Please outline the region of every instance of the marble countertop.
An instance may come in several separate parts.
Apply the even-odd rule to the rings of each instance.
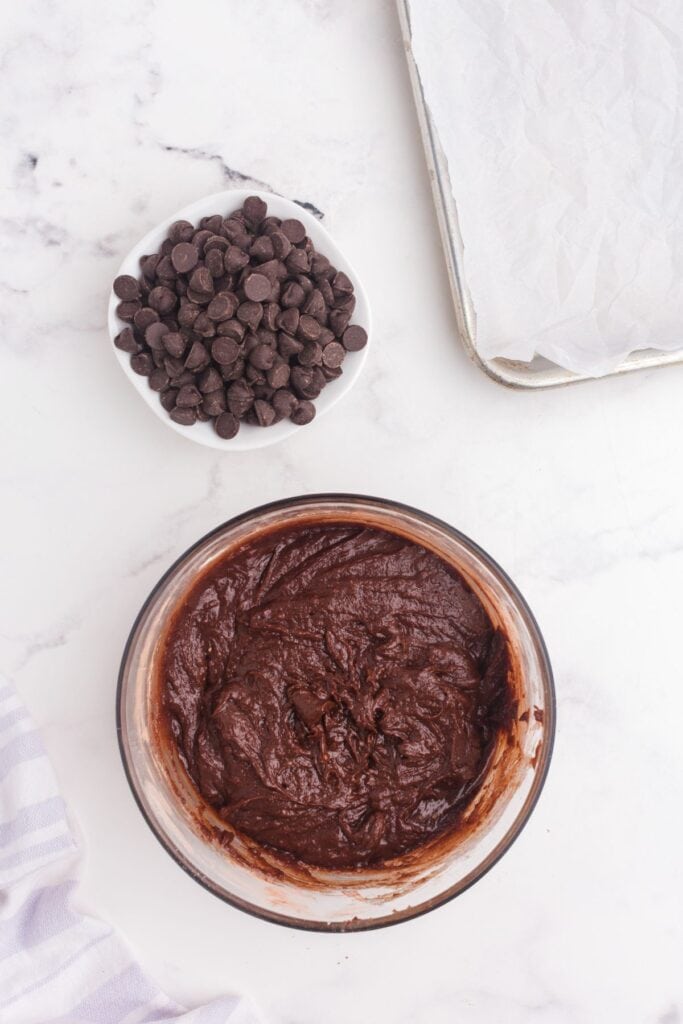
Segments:
[[[38,722],[88,851],[80,902],[121,928],[145,966],[175,998],[193,1003],[230,990],[249,992],[273,1024],[452,1024],[674,1023],[683,1020],[683,875],[681,871],[683,775],[680,596],[683,572],[682,369],[671,368],[531,395],[502,389],[469,363],[459,343],[395,12],[390,0],[289,0],[88,3],[33,0],[6,16],[0,58],[3,79],[0,350],[3,507],[1,665],[14,679]],[[224,905],[186,877],[154,840],[132,800],[120,765],[114,725],[115,682],[121,651],[136,611],[159,576],[190,543],[221,521],[256,504],[298,493],[331,490],[372,493],[412,503],[450,521],[483,545],[515,579],[538,616],[555,668],[559,707],[556,749],[546,789],[526,830],[496,868],[458,900],[409,924],[357,935],[316,935],[265,924]],[[224,454],[200,448],[175,435],[149,413],[115,364],[105,329],[107,294],[120,258],[145,231],[180,206],[235,183],[264,186],[316,206],[367,285],[376,331],[366,372],[354,391],[325,417],[278,446],[252,453]]]

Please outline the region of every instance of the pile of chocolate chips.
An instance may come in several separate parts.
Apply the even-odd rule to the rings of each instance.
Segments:
[[[140,258],[141,278],[124,275],[114,280],[118,316],[128,324],[114,340],[118,348],[130,354],[133,371],[148,377],[150,387],[159,393],[161,404],[174,421],[185,426],[212,419],[216,432],[225,440],[236,436],[241,421],[267,427],[287,417],[300,426],[314,419],[314,401],[326,384],[340,376],[346,352],[360,350],[368,341],[365,329],[349,323],[355,307],[354,287],[346,274],[337,270],[324,255],[316,251],[300,220],[267,217],[267,204],[257,196],[247,197],[242,208],[226,218],[218,214],[201,219],[198,229],[186,220],[173,223],[158,253]]]

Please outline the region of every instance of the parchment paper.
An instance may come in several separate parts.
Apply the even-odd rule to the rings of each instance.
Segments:
[[[536,352],[574,371],[604,374],[632,350],[650,347],[672,350],[683,346],[683,53],[683,2],[677,0],[411,0],[412,45],[426,97],[447,158],[465,249],[465,276],[477,318],[476,345],[481,354],[529,360]]]

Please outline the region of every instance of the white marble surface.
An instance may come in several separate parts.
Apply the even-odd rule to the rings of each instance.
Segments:
[[[192,1002],[228,990],[248,990],[275,1024],[451,1024],[639,1022],[673,1024],[683,1019],[681,654],[683,370],[669,369],[535,395],[502,390],[470,365],[459,346],[393,5],[387,0],[210,2],[34,0],[3,8],[0,60],[2,78],[1,395],[3,517],[1,664],[15,679],[39,724],[88,848],[81,902],[119,925],[145,965],[178,998]],[[157,844],[133,804],[119,762],[114,726],[115,679],[122,647],[136,611],[159,575],[192,541],[219,522],[257,503],[302,492],[334,489],[374,493],[411,502],[449,520],[483,544],[519,582],[545,631],[557,677],[559,725],[554,762],[542,800],[522,837],[492,873],[450,905],[407,925],[348,937],[312,935],[262,923],[218,902],[184,875]],[[325,418],[278,447],[241,455],[211,453],[184,441],[152,417],[116,367],[104,328],[108,288],[121,256],[155,222],[196,197],[246,179],[315,204],[367,283],[377,332],[367,371],[354,392]]]

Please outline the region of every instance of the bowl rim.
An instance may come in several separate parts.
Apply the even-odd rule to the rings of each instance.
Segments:
[[[303,931],[329,933],[344,933],[369,931],[412,920],[445,905],[466,891],[487,874],[511,848],[527,824],[544,788],[553,754],[556,734],[557,700],[553,671],[546,644],[533,612],[512,579],[484,549],[465,534],[441,518],[409,504],[375,496],[344,492],[320,492],[279,499],[256,506],[234,516],[213,528],[188,547],[168,568],[153,587],[136,616],[125,644],[118,673],[116,693],[116,727],[119,752],[127,781],[135,801],[147,825],[163,848],[183,871],[206,890],[226,903],[260,920]],[[146,809],[137,790],[124,745],[122,704],[124,676],[131,647],[139,625],[148,608],[171,575],[199,547],[224,530],[237,526],[263,513],[307,506],[322,501],[367,502],[409,513],[444,531],[466,546],[502,579],[527,623],[533,637],[541,667],[546,700],[543,739],[532,787],[513,823],[496,847],[460,881],[423,903],[368,921],[352,920],[340,922],[311,921],[269,911],[217,889],[212,882],[177,853]]]
[[[365,312],[359,321],[367,333],[367,342],[361,351],[348,353],[351,358],[346,375],[329,383],[337,388],[325,389],[316,401],[316,421],[327,413],[352,390],[365,368],[373,332],[371,304],[360,275],[324,223],[298,202],[276,192],[260,188],[240,188],[227,189],[201,196],[166,217],[153,226],[126,251],[112,280],[123,274],[140,275],[136,260],[140,254],[160,245],[158,240],[176,220],[186,219],[196,223],[203,214],[202,207],[214,204],[219,208],[232,200],[238,206],[249,196],[259,196],[268,204],[274,200],[285,203],[292,216],[299,216],[309,233],[309,226],[314,225],[313,235],[318,231],[324,240],[324,246],[318,240],[315,245],[349,276],[353,284],[355,294]],[[107,331],[115,359],[132,388],[160,421],[178,435],[203,447],[223,452],[246,452],[268,447],[295,435],[300,427],[286,420],[267,428],[245,426],[235,438],[223,439],[212,433],[176,424],[159,404],[157,393],[143,386],[148,378],[136,375],[130,366],[130,355],[114,346],[114,339],[127,324],[119,319],[116,310],[119,300],[110,286],[107,310]],[[135,264],[135,271],[128,266],[132,259]],[[250,432],[245,436],[244,430],[248,427]]]

